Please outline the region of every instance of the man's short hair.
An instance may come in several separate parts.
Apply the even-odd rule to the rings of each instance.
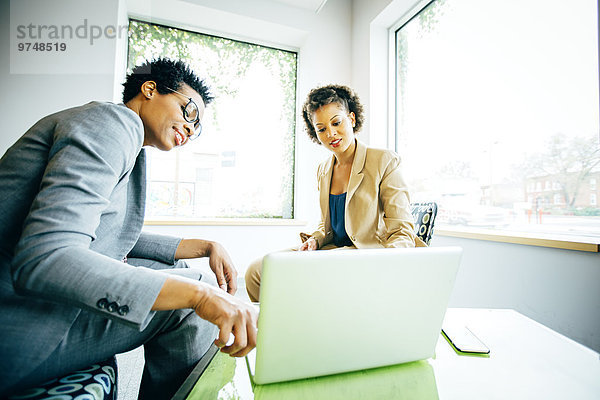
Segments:
[[[160,94],[166,94],[170,93],[169,88],[176,90],[180,89],[183,84],[186,84],[199,94],[207,106],[214,98],[211,94],[208,87],[203,80],[198,77],[184,62],[177,60],[173,60],[166,58],[158,58],[151,61],[147,61],[142,64],[135,67],[130,74],[128,74],[124,83],[123,98],[123,103],[126,103],[140,93],[141,86],[144,82],[153,81],[157,83],[157,89]]]

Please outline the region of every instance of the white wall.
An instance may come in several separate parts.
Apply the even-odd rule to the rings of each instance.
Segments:
[[[435,246],[458,245],[464,249],[464,254],[453,295],[450,302],[452,307],[511,308],[596,351],[600,351],[600,291],[598,287],[600,280],[600,254],[586,252],[446,237],[438,236],[431,243]]]
[[[600,254],[503,243],[435,236],[432,246],[458,245],[464,249],[464,254],[450,306],[459,307],[511,308],[599,352],[600,349]],[[368,112],[371,145],[384,145],[387,141],[388,118],[387,99],[387,69],[388,65],[387,32],[391,26],[414,7],[418,0],[353,0],[352,51],[352,85],[359,90],[370,95],[362,97]]]
[[[354,0],[352,11],[352,83],[355,89],[360,92],[368,116],[366,121],[363,139],[375,147],[386,147],[393,148],[393,144],[388,142],[390,130],[394,128],[389,122],[388,102],[389,92],[388,78],[389,74],[389,50],[388,37],[389,27],[413,8],[417,0]]]
[[[11,59],[11,45],[10,41],[11,31],[10,0],[0,0],[0,17],[2,21],[0,43],[2,55],[0,69],[0,78],[3,94],[0,98],[0,107],[2,119],[2,127],[0,137],[0,155],[4,153],[31,125],[44,116],[63,109],[96,100],[113,101],[117,47],[116,41],[112,41],[109,46],[92,45],[87,47],[87,52],[66,52],[61,58],[79,69],[82,73],[74,74],[57,73],[20,74],[18,69],[11,73],[10,65]],[[119,0],[107,0],[102,2],[90,2],[89,6],[79,2],[79,6],[71,4],[63,11],[68,15],[79,24],[86,18],[92,19],[95,23],[116,24],[119,13]],[[106,61],[105,67],[101,72],[90,73],[89,54],[96,51],[102,46],[102,56]],[[60,2],[50,2],[38,0],[32,6],[37,7],[35,15],[51,14],[53,10],[60,12]],[[45,57],[41,54],[34,59],[40,64],[40,70],[44,70]],[[78,13],[81,18],[77,18]]]

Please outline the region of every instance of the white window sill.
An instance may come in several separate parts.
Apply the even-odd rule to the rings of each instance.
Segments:
[[[546,235],[538,233],[536,234],[530,233],[506,231],[489,229],[463,228],[465,229],[444,227],[443,229],[434,229],[434,235],[463,238],[528,245],[591,252],[600,252],[600,237],[595,238],[550,234]]]
[[[168,218],[154,218],[143,221],[145,226],[163,226],[167,225],[174,226],[305,226],[308,222],[295,219],[267,218],[217,218],[195,219],[177,219],[170,217]]]

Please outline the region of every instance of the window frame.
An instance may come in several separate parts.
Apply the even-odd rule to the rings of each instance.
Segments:
[[[297,111],[294,116],[295,120],[294,133],[294,148],[293,153],[294,163],[292,171],[293,175],[292,196],[292,218],[219,217],[209,217],[203,218],[193,217],[187,218],[179,216],[152,217],[144,219],[144,226],[214,226],[218,225],[235,226],[297,226],[306,225],[306,221],[298,219],[296,214],[297,206],[297,199],[296,192],[298,183],[297,179],[298,165],[297,159],[298,153],[298,145],[297,141],[299,120]],[[295,100],[294,109],[299,110],[299,100],[297,91],[300,53],[299,47],[282,44],[275,44],[248,37],[216,31],[175,21],[152,18],[144,15],[131,14],[127,15],[127,25],[130,26],[132,20],[147,24],[187,31],[193,33],[269,48],[294,53],[296,54],[296,67]],[[127,71],[129,59],[129,40],[127,36],[125,56],[123,60],[124,67],[122,71]]]
[[[565,235],[522,232],[515,232],[481,228],[477,229],[467,229],[449,226],[442,229],[436,229],[435,234],[440,236],[508,243],[591,252],[600,252],[600,238],[587,238]],[[398,19],[388,30],[388,129],[387,140],[388,146],[398,152],[398,121],[396,113],[398,93],[397,74],[397,47],[396,32],[416,17],[427,7],[437,0],[418,0],[412,8]],[[599,29],[597,40],[600,49],[600,5],[597,10]],[[600,72],[600,60],[599,62],[599,74]]]

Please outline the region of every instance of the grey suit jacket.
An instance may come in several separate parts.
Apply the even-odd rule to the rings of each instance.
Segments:
[[[142,330],[154,315],[151,308],[167,276],[164,272],[141,267],[134,267],[122,262],[125,256],[148,258],[172,264],[180,239],[141,233],[145,203],[145,154],[143,148],[143,126],[140,117],[123,105],[93,102],[82,106],[62,111],[40,120],[6,152],[0,161],[0,360],[0,387],[33,369],[52,352],[82,310],[90,311]]]

